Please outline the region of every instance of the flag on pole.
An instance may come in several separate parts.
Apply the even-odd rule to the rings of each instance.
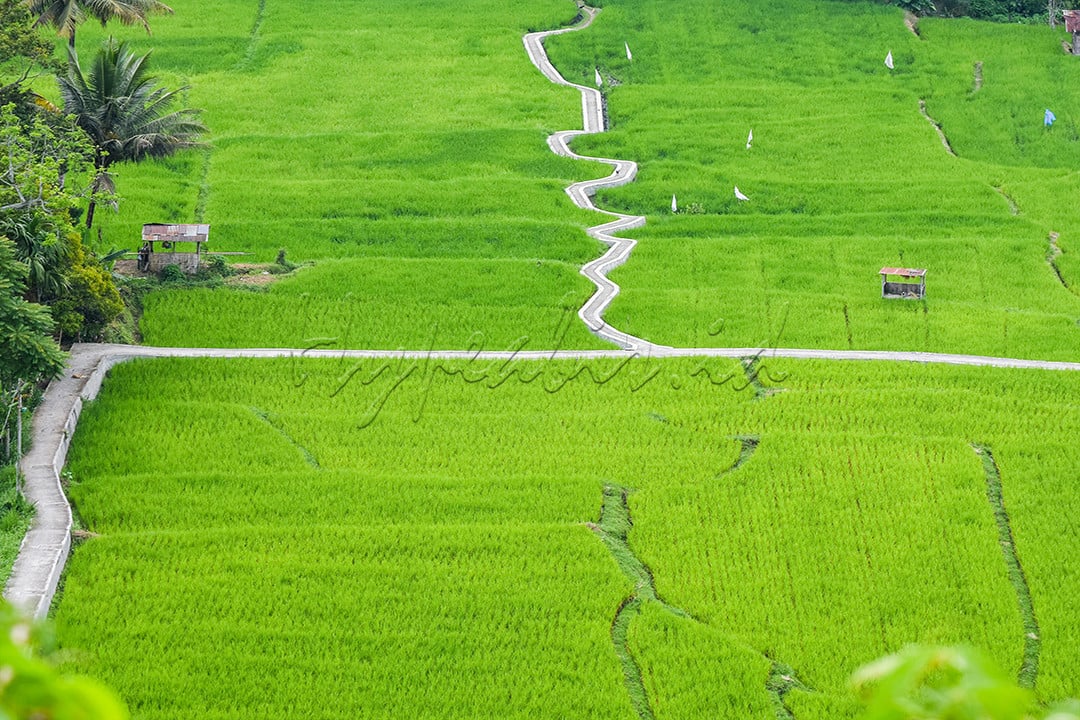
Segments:
[[[746,144],[746,148],[747,150],[751,149],[753,140],[753,133],[752,129],[750,129]]]
[[[736,185],[734,188],[734,194],[736,198],[740,201],[745,201],[749,200],[748,196],[742,193]]]
[[[595,70],[595,83],[597,87],[601,87],[603,83],[603,79],[597,67]]]
[[[894,65],[893,56],[890,50],[887,54],[884,63],[887,68],[891,70],[894,69]]]
[[[1056,117],[1050,109],[1046,109],[1044,116],[1044,124],[1046,127],[1050,127],[1056,119]]]
[[[677,195],[673,194],[671,204],[671,209],[672,213],[677,213],[678,209],[676,196]]]
[[[626,56],[628,61],[632,61],[632,54],[628,45],[628,43],[624,42],[625,52],[626,50]]]

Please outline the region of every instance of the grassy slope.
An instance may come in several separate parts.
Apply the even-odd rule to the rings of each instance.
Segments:
[[[923,21],[923,40],[906,31],[897,8],[855,3],[792,1],[779,14],[774,6],[747,1],[729,3],[616,0],[608,2],[591,32],[552,40],[550,53],[567,75],[585,82],[596,66],[621,84],[607,90],[612,132],[583,139],[574,147],[584,153],[637,159],[642,169],[635,185],[602,193],[603,205],[649,216],[632,260],[612,276],[625,288],[608,317],[622,328],[668,344],[741,346],[771,342],[787,346],[926,350],[1076,359],[1080,345],[1080,296],[1062,287],[1046,260],[1048,232],[1061,232],[1061,268],[1074,287],[1080,285],[1076,270],[1080,217],[1067,199],[1077,183],[1070,169],[1080,161],[1080,143],[1072,127],[1080,109],[1064,90],[1080,80],[1080,63],[1060,52],[1057,35],[1044,28],[1019,28],[970,22]],[[929,268],[926,303],[881,301],[877,270],[886,264]],[[960,157],[950,158],[917,108],[921,97],[942,123]],[[972,97],[973,60],[984,60],[985,86]],[[1043,108],[1052,105],[1062,120],[1048,133],[1041,126]],[[668,207],[675,192],[684,211],[696,202],[706,214],[671,214]],[[997,188],[1015,199],[1020,209],[1015,217]],[[732,195],[735,184],[752,199],[741,205]],[[890,73],[882,61],[891,48],[897,69]],[[750,152],[744,146],[751,127],[756,139]],[[634,50],[632,63],[625,58],[624,41]]]
[[[262,296],[239,291],[164,293],[149,301],[144,340],[165,345],[297,345],[312,337],[300,318],[310,313],[333,318],[318,328],[317,336],[349,336],[353,347],[424,346],[437,319],[449,345],[463,345],[470,334],[481,331],[495,346],[506,347],[522,336],[547,338],[555,332],[565,303],[580,306],[593,287],[576,272],[598,249],[580,230],[592,216],[574,209],[562,190],[583,167],[551,155],[543,141],[549,130],[579,122],[579,105],[573,94],[556,91],[529,63],[519,39],[528,28],[556,26],[572,17],[573,7],[559,0],[517,6],[481,1],[463,10],[455,3],[325,3],[292,5],[270,2],[256,22],[257,2],[233,0],[207,8],[191,1],[175,3],[176,16],[155,18],[153,38],[125,31],[139,47],[155,47],[154,66],[171,83],[190,82],[189,103],[204,109],[213,149],[156,164],[118,169],[118,187],[125,198],[120,215],[104,218],[105,245],[134,247],[143,221],[210,221],[213,249],[250,252],[267,261],[283,246],[293,261],[338,259],[317,273],[306,273]],[[576,346],[602,346],[576,323],[566,338]],[[84,54],[93,50],[98,31],[89,28],[79,35]],[[339,298],[348,292],[360,309],[339,316]],[[498,262],[445,264],[445,258]],[[517,300],[524,287],[533,291],[526,301]]]
[[[1080,429],[1080,376],[900,365],[769,362],[761,377],[784,392],[757,400],[736,365],[723,362],[596,364],[564,387],[571,364],[394,364],[327,361],[152,361],[119,367],[101,399],[88,409],[73,447],[74,498],[89,530],[102,534],[75,552],[55,618],[64,646],[83,649],[77,665],[118,687],[140,718],[180,717],[199,707],[214,717],[287,716],[291,709],[330,701],[332,713],[354,716],[504,716],[632,716],[608,632],[618,605],[631,591],[599,538],[582,525],[597,520],[605,483],[630,488],[630,547],[651,569],[661,599],[693,620],[647,602],[628,636],[658,717],[745,717],[766,707],[767,657],[788,664],[815,693],[791,695],[799,718],[852,717],[846,677],[856,665],[912,642],[971,643],[986,649],[1005,667],[1018,667],[1024,631],[1006,572],[974,442],[990,445],[1001,467],[1007,507],[1042,629],[1044,647],[1038,687],[1045,698],[1075,695],[1080,582],[1066,560],[1080,553],[1074,522],[1080,495],[1063,485],[1080,463],[1073,440]],[[758,449],[740,469],[729,473],[744,435],[760,437]]]

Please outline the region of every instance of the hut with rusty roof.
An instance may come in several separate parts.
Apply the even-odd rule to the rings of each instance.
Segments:
[[[143,243],[138,252],[138,267],[142,272],[157,273],[167,265],[177,265],[186,274],[194,274],[199,270],[201,258],[204,253],[209,234],[209,224],[173,224],[151,223],[143,225],[142,230]]]

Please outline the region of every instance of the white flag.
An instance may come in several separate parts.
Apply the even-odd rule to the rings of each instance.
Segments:
[[[752,129],[751,129],[748,136],[746,144],[746,148],[747,150],[751,149],[753,140],[753,133]]]
[[[632,56],[628,43],[624,42],[627,60],[632,62]]]
[[[891,70],[894,69],[893,57],[890,49],[887,55],[884,62],[885,66]]]
[[[740,201],[746,201],[750,199],[747,196],[741,192],[736,185],[734,188],[734,194],[736,198]]]
[[[603,83],[603,80],[598,68],[595,71],[595,83],[597,87],[601,87]]]
[[[677,213],[678,209],[676,195],[673,193],[671,205],[671,209],[672,213]]]

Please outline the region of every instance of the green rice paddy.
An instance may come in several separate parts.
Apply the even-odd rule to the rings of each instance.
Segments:
[[[1007,572],[977,444],[992,451],[1042,639],[1036,690],[1047,701],[1077,694],[1078,579],[1070,561],[1080,552],[1076,526],[1080,377],[1033,371],[934,368],[908,364],[765,362],[757,393],[735,361],[455,363],[437,361],[142,361],[116,368],[103,396],[85,412],[71,459],[74,502],[92,537],[72,557],[55,620],[63,645],[80,650],[72,666],[117,686],[137,717],[288,717],[298,708],[321,707],[329,715],[449,717],[567,715],[634,717],[629,686],[638,682],[657,717],[769,717],[767,678],[780,662],[808,689],[787,694],[797,718],[854,717],[856,707],[845,682],[854,667],[913,642],[974,644],[1017,672],[1025,653],[1025,617]],[[601,538],[610,487],[626,488],[626,550]],[[641,675],[627,680],[611,632],[621,606],[636,596],[642,603],[627,619],[627,647]],[[636,564],[653,579],[652,594],[623,573]]]
[[[119,365],[84,415],[70,452],[71,496],[88,533],[71,557],[53,618],[69,667],[114,685],[137,718],[378,717],[856,718],[859,709],[847,681],[857,666],[912,643],[976,645],[1047,702],[1080,694],[1079,507],[1080,376],[1071,373],[852,362],[627,360],[456,363],[431,360],[155,360]],[[898,9],[858,1],[608,0],[591,29],[549,40],[550,53],[567,78],[589,84],[597,67],[604,77],[611,132],[574,141],[577,152],[638,160],[637,182],[599,195],[602,206],[648,216],[630,261],[612,275],[624,290],[606,316],[618,328],[664,344],[921,350],[1080,360],[1080,216],[1077,210],[1076,64],[1050,29],[925,20],[910,34]],[[545,135],[580,125],[579,97],[549,84],[526,59],[520,35],[571,21],[573,3],[321,2],[304,5],[228,0],[207,8],[175,0],[175,16],[155,18],[152,39],[129,32],[171,83],[187,82],[213,133],[209,150],[121,171],[122,212],[104,220],[103,243],[135,247],[143,221],[209,221],[213,248],[314,263],[265,289],[162,290],[147,297],[144,341],[161,345],[491,349],[601,347],[575,316],[591,289],[577,269],[602,250],[583,231],[602,218],[574,209],[562,188],[606,171],[551,155]],[[881,300],[879,267],[928,267],[926,301]],[[950,155],[918,108],[922,99],[957,154]],[[1047,106],[1060,118],[1049,131],[1040,124]],[[97,30],[86,27],[79,46],[92,48]]]
[[[620,328],[668,345],[740,347],[770,342],[789,347],[908,349],[1063,359],[1076,357],[1080,345],[1080,302],[1076,264],[1080,218],[1072,202],[1080,140],[1074,129],[1080,106],[1068,89],[1080,80],[1080,65],[1060,51],[1060,35],[1047,28],[998,26],[970,21],[923,20],[919,38],[905,28],[898,8],[838,2],[785,2],[783,10],[762,3],[642,2],[608,3],[589,32],[551,39],[550,54],[571,78],[586,83],[596,66],[609,79],[607,102],[612,132],[578,139],[575,149],[582,154],[636,158],[642,166],[636,183],[600,194],[604,206],[649,217],[632,261],[611,275],[625,289],[607,315]],[[928,268],[926,302],[882,301],[877,271],[883,266]],[[918,107],[921,98],[958,155],[950,156]],[[1059,276],[1047,261],[1050,232],[1060,234]],[[1060,120],[1049,130],[1043,127],[1043,110],[1052,106]],[[974,62],[982,63],[983,85],[974,92]],[[682,212],[670,213],[671,195],[677,195]],[[883,65],[888,51],[895,55],[895,71]],[[734,198],[734,186],[751,198],[745,203]]]

